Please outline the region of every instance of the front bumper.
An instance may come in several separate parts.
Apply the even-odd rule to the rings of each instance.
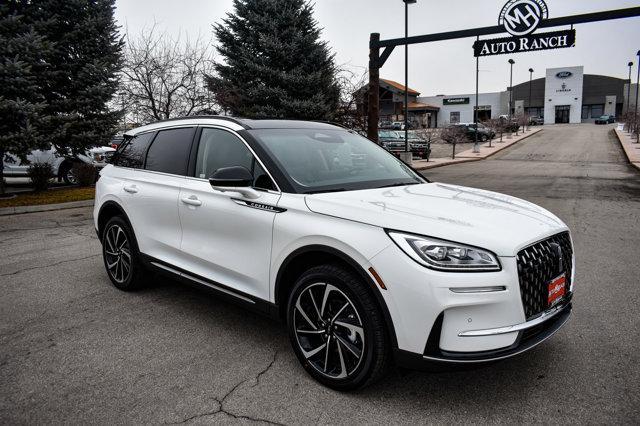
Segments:
[[[410,366],[431,361],[451,363],[468,363],[492,361],[516,355],[532,348],[550,337],[568,320],[571,310],[571,291],[559,307],[551,310],[537,318],[526,321],[521,295],[516,257],[499,257],[502,269],[496,272],[474,273],[451,273],[435,271],[424,267],[411,259],[394,244],[370,259],[371,265],[381,277],[387,287],[387,291],[381,291],[389,310],[396,336],[397,344],[396,357],[399,364]]]
[[[441,350],[436,347],[428,347],[423,355],[397,349],[394,354],[396,362],[400,366],[413,369],[421,369],[434,363],[449,364],[476,364],[494,362],[515,356],[532,349],[554,335],[569,319],[571,315],[572,305],[569,301],[560,307],[540,322],[530,321],[528,323],[520,324],[521,328],[517,339],[511,346],[497,350],[474,352],[450,352]],[[440,331],[435,329],[431,332],[436,334]]]

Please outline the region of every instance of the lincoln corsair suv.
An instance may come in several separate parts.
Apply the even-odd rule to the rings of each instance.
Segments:
[[[567,226],[551,213],[531,203],[507,195],[426,180],[388,152],[354,132],[325,123],[277,120],[246,120],[223,117],[194,117],[154,123],[128,132],[108,166],[102,170],[96,188],[95,227],[102,244],[105,269],[112,283],[121,290],[134,290],[161,273],[204,288],[263,313],[282,319],[286,324],[292,347],[305,370],[321,383],[341,391],[362,387],[381,377],[390,362],[415,369],[431,363],[461,364],[482,363],[510,357],[532,348],[555,333],[569,319],[575,270],[571,239]]]

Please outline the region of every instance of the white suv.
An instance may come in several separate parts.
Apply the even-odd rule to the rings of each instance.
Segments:
[[[212,290],[220,295],[286,321],[292,347],[307,372],[325,385],[344,390],[363,386],[380,377],[391,361],[416,369],[427,363],[479,363],[506,358],[530,349],[555,333],[570,316],[574,271],[572,244],[567,226],[553,214],[529,202],[493,192],[429,182],[379,146],[353,132],[325,123],[276,120],[244,120],[221,117],[195,117],[156,123],[130,131],[96,184],[95,226],[102,244],[106,270],[113,284],[124,291],[137,288],[156,271]]]

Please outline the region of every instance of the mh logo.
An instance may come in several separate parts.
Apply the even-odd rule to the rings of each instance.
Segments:
[[[514,36],[523,36],[531,33],[535,31],[542,20],[548,18],[548,8],[546,4],[543,0],[510,0],[503,8],[499,16],[499,24],[504,26],[505,30]]]

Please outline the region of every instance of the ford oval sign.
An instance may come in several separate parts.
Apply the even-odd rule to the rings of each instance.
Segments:
[[[558,72],[556,75],[557,78],[561,79],[565,79],[570,77],[573,75],[572,72],[566,71],[561,71],[563,72]]]
[[[507,32],[514,36],[523,36],[534,32],[537,28],[541,21],[548,18],[548,8],[546,4],[543,0],[510,0],[503,8],[499,16],[499,24],[503,26]]]

